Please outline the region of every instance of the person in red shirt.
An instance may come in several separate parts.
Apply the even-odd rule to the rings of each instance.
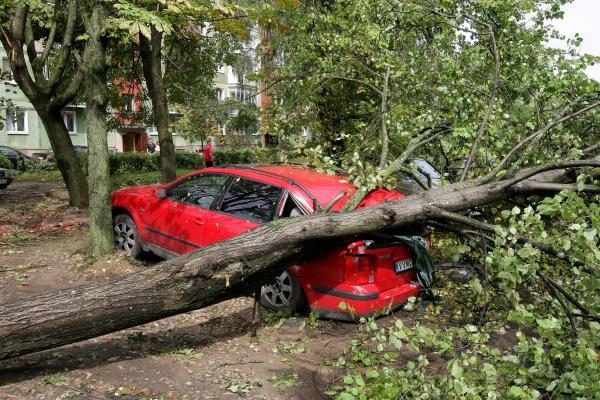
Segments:
[[[212,147],[212,140],[210,137],[207,141],[207,145],[204,148],[204,159],[206,167],[211,167],[215,164],[213,164]]]

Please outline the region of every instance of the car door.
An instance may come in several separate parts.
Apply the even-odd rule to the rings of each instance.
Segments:
[[[282,193],[282,189],[268,184],[240,177],[233,177],[228,188],[205,227],[205,233],[203,237],[204,245],[228,239],[247,231],[263,223],[271,221],[275,216]]]
[[[205,225],[213,213],[211,208],[222,192],[231,176],[224,174],[196,174],[178,182],[167,189],[167,194],[165,199],[159,203],[156,209],[149,213],[152,217],[151,221],[146,221],[146,227],[148,235],[148,241],[173,253],[181,254],[195,250],[202,245]]]

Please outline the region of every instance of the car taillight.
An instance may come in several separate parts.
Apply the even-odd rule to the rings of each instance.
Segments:
[[[349,284],[366,284],[375,282],[376,260],[374,256],[368,255],[346,255],[345,260],[345,282]]]

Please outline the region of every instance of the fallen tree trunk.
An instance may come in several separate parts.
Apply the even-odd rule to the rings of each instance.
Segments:
[[[49,292],[0,305],[0,360],[55,347],[102,335],[181,313],[201,308],[250,291],[262,283],[278,269],[284,267],[304,256],[314,255],[317,249],[322,249],[324,241],[375,231],[387,230],[425,221],[432,206],[447,211],[457,211],[482,205],[506,198],[515,190],[525,194],[530,186],[534,190],[541,177],[547,182],[559,182],[569,175],[564,167],[600,166],[600,161],[576,161],[523,171],[517,177],[494,183],[478,185],[473,182],[464,182],[409,196],[399,201],[386,203],[348,213],[336,214],[323,213],[301,218],[278,220],[221,243],[217,243],[157,265],[144,271],[108,282]]]

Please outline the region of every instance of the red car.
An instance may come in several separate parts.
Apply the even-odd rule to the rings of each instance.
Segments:
[[[331,176],[305,168],[286,166],[220,166],[194,172],[165,185],[137,186],[115,191],[112,196],[115,242],[116,246],[136,258],[146,250],[165,258],[173,257],[240,234],[275,219],[312,214],[318,208],[328,208],[333,212],[340,211],[356,188],[342,176]],[[263,287],[261,301],[264,306],[277,310],[299,311],[307,306],[322,317],[351,319],[372,314],[405,303],[409,297],[420,294],[421,288],[417,281],[410,252],[406,246],[396,241],[374,237],[344,239],[325,256],[300,265],[292,265],[271,284]],[[359,204],[359,208],[404,197],[401,193],[379,189],[372,192]]]

